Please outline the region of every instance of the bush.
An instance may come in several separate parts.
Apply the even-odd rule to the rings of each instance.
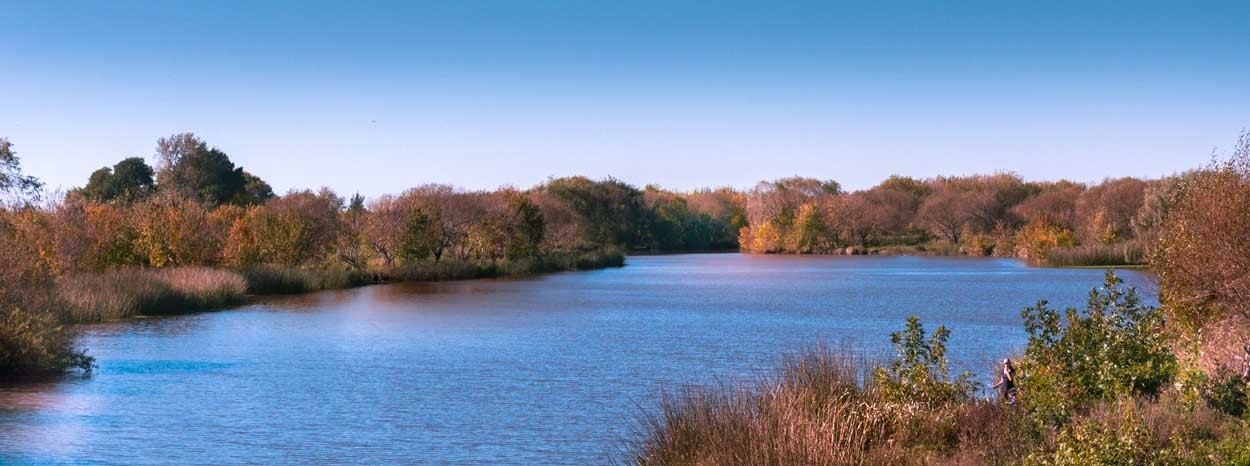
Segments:
[[[948,362],[945,356],[946,346],[950,333],[944,326],[939,326],[932,336],[926,339],[926,333],[915,315],[908,317],[905,331],[891,333],[891,340],[896,350],[896,357],[888,366],[876,369],[875,380],[881,391],[882,398],[887,401],[905,403],[919,403],[931,406],[966,401],[977,388],[971,374],[966,372],[954,380],[948,376]]]
[[[1121,289],[1122,280],[1109,270],[1102,288],[1091,291],[1086,310],[1068,308],[1062,317],[1058,311],[1047,307],[1046,300],[1022,312],[1029,338],[1020,369],[1024,403],[1044,420],[1058,421],[1071,414],[1074,408],[1086,402],[1129,394],[1154,394],[1176,374],[1177,362],[1165,337],[1163,315],[1157,308],[1141,305],[1134,288]]]
[[[59,372],[72,368],[77,368],[89,373],[94,368],[94,359],[75,347],[75,334],[58,322],[54,314],[49,312],[29,311],[16,307],[7,306],[0,310],[0,375],[31,373]]]
[[[1173,397],[1162,397],[1156,400],[1127,397],[1100,404],[1060,429],[1052,448],[1035,452],[1026,459],[1025,464],[1041,466],[1118,465],[1183,465],[1246,464],[1250,456],[1250,424],[1203,407],[1191,408]]]

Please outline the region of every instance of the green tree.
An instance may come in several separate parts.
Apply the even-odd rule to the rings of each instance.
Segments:
[[[228,203],[243,205],[260,204],[273,197],[272,189],[260,179],[235,166],[226,154],[215,147],[211,148],[191,133],[182,133],[158,140],[157,155],[161,162],[157,174],[158,186],[163,190],[169,190],[180,195],[193,198],[212,206]]]
[[[13,150],[11,142],[6,138],[0,138],[0,195],[11,197],[18,200],[38,197],[43,185],[36,177],[22,175],[20,161]]]
[[[428,215],[420,210],[415,210],[408,218],[396,242],[396,258],[401,262],[409,263],[433,256],[436,248],[435,241],[435,228]]]
[[[510,207],[516,220],[507,249],[507,258],[516,259],[535,256],[539,254],[541,245],[545,235],[545,220],[541,211],[528,197],[523,194],[517,193],[510,201]]]
[[[106,202],[117,200],[128,202],[139,200],[144,198],[151,194],[155,188],[153,169],[140,157],[131,157],[122,160],[111,168],[103,167],[92,173],[87,185],[77,191],[86,199],[99,202]]]

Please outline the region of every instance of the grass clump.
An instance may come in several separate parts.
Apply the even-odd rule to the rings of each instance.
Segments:
[[[267,266],[247,269],[242,272],[247,284],[247,294],[295,294],[321,290],[342,289],[366,285],[377,282],[369,274],[344,268],[310,269],[303,269],[284,267]]]
[[[1140,242],[1127,242],[1112,245],[1098,244],[1089,244],[1077,246],[1051,248],[1046,253],[1043,262],[1046,266],[1059,267],[1127,266],[1143,265],[1147,263],[1146,251]]]
[[[248,288],[242,276],[231,271],[201,267],[178,267],[159,269],[126,269],[108,272],[79,274],[63,277],[56,282],[56,296],[63,304],[63,314],[69,322],[90,322],[114,320],[137,315],[180,313],[222,307],[241,303]]]

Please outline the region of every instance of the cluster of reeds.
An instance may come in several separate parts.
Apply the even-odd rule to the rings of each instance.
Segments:
[[[321,290],[342,289],[376,283],[375,278],[366,273],[338,267],[319,269],[303,269],[284,267],[267,266],[247,269],[243,271],[249,294],[295,294]]]
[[[1059,267],[1114,266],[1142,265],[1148,262],[1144,246],[1139,242],[1132,241],[1113,245],[1095,244],[1090,244],[1068,247],[1058,247],[1050,249],[1046,254],[1044,264],[1048,266]]]
[[[87,273],[64,276],[56,281],[56,295],[62,304],[64,319],[73,322],[90,322],[112,320],[138,315],[180,313],[226,306],[241,303],[247,290],[247,284],[242,276],[232,271],[202,267],[174,267],[157,269],[126,269],[100,273]]]

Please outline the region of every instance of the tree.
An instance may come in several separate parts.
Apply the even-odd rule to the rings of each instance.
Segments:
[[[453,187],[447,185],[427,184],[407,191],[403,196],[407,202],[416,208],[428,223],[421,228],[429,236],[420,242],[428,248],[436,263],[440,262],[445,253],[452,251],[459,259],[464,259],[466,255],[465,242],[471,226],[482,217],[482,211],[472,195],[456,191]],[[408,232],[419,223],[412,219],[408,224]]]
[[[326,187],[315,193],[308,190],[291,192],[266,204],[249,208],[246,215],[233,225],[227,249],[235,265],[244,266],[271,264],[293,267],[314,263],[324,260],[333,248],[341,228],[339,215],[344,201]]]
[[[1144,203],[1146,182],[1133,178],[1108,179],[1082,193],[1076,203],[1076,214],[1079,225],[1077,231],[1084,242],[1091,243],[1098,242],[1109,244],[1131,238],[1132,234],[1132,222]]]
[[[148,266],[160,267],[186,265],[212,265],[220,258],[223,245],[212,240],[217,236],[212,233],[208,210],[200,203],[188,200],[171,193],[163,193],[133,206],[130,210],[132,223],[135,230],[134,250]]]
[[[233,203],[241,205],[259,204],[272,197],[272,190],[266,183],[233,164],[225,153],[215,147],[211,148],[191,133],[182,133],[158,140],[157,156],[160,161],[157,174],[157,181],[160,188],[215,206],[225,203]]]
[[[509,240],[506,250],[508,259],[512,260],[539,255],[545,236],[546,225],[544,217],[540,209],[524,193],[515,193],[510,196],[509,203],[512,215],[512,221],[508,224]]]
[[[551,180],[539,189],[549,193],[566,203],[581,218],[577,225],[582,229],[579,233],[582,242],[593,246],[612,245],[630,247],[646,246],[649,242],[649,217],[642,191],[613,177],[602,181],[594,181],[584,177],[570,177]]]
[[[946,239],[954,243],[958,243],[967,223],[973,216],[968,212],[969,194],[960,192],[947,188],[938,191],[928,197],[920,207],[917,214],[917,221],[928,229],[935,235]]]
[[[155,188],[153,169],[140,157],[131,157],[122,160],[111,168],[103,167],[92,173],[87,184],[78,191],[85,199],[98,202],[108,202],[116,200],[127,203],[145,198],[153,192]]]
[[[1233,155],[1225,162],[1215,163],[1203,170],[1189,174],[1178,182],[1162,223],[1162,235],[1152,250],[1151,266],[1160,278],[1161,298],[1173,316],[1196,328],[1230,314],[1250,320],[1250,131],[1241,135]]]
[[[416,211],[403,204],[403,200],[390,195],[382,195],[372,201],[369,205],[364,234],[365,241],[371,249],[379,255],[387,267],[393,265],[398,255],[400,237],[408,226],[408,218]]]
[[[6,138],[0,138],[0,194],[18,201],[37,198],[43,185],[36,177],[22,175],[20,161],[12,149],[12,143]]]
[[[364,202],[364,197],[357,193],[352,196],[345,211],[341,215],[341,233],[337,236],[335,247],[338,258],[354,270],[363,270],[366,265],[367,258],[363,249],[367,227],[367,212]]]

